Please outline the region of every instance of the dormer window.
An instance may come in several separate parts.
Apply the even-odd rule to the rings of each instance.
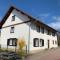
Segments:
[[[10,33],[14,33],[14,26],[12,26],[10,32]]]
[[[15,21],[15,15],[12,16],[12,21]]]

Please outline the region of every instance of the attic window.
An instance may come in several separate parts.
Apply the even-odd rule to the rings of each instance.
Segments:
[[[15,21],[15,15],[12,16],[12,21]]]

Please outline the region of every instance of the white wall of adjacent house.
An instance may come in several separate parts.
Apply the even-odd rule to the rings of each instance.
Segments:
[[[34,27],[34,25],[32,24],[30,25],[30,23],[23,23],[24,24],[14,25],[14,33],[10,33],[11,26],[8,25],[13,25],[13,24],[21,23],[25,21],[28,21],[29,19],[28,17],[15,10],[13,10],[9,17],[7,18],[6,22],[3,25],[2,27],[5,27],[5,28],[3,28],[1,29],[1,40],[0,40],[0,43],[2,48],[7,48],[7,39],[9,39],[9,38],[17,38],[18,39],[24,38],[26,42],[27,48],[29,44],[29,51],[31,51],[31,52],[35,50],[45,49],[45,48],[48,48],[48,43],[47,42],[48,39],[50,42],[49,42],[49,46],[51,49],[52,47],[57,47],[58,46],[58,44],[53,44],[53,42],[52,41],[54,40],[54,41],[57,41],[57,36],[47,35],[46,32],[44,34],[40,32],[40,33],[37,32]],[[40,46],[39,47],[35,47],[33,46],[34,43],[33,43],[33,40],[35,38],[43,39],[44,40],[44,46],[43,47],[40,47]],[[12,17],[13,15],[17,15],[15,16],[15,21],[12,21]],[[10,46],[8,48],[12,48],[12,49],[16,47]],[[30,31],[29,31],[29,25],[32,26],[30,27]],[[29,40],[31,41],[28,43]],[[6,26],[9,26],[9,27],[6,27]],[[30,37],[29,37],[29,34],[30,34]],[[31,38],[29,39],[29,38]],[[28,48],[27,49],[28,49]]]

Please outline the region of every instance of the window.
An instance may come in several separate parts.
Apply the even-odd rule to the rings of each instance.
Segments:
[[[53,39],[53,43],[54,45],[54,41]]]
[[[52,36],[55,36],[55,34],[56,33],[52,32]]]
[[[44,46],[44,40],[42,39],[40,39],[40,47]]]
[[[7,40],[7,46],[16,46],[17,44],[17,39],[15,38],[11,38]]]
[[[34,38],[33,41],[33,46],[35,47],[39,47],[39,39],[38,38]]]
[[[14,26],[12,26],[10,32],[10,33],[14,33]]]
[[[51,35],[51,33],[48,29],[47,34],[50,35]]]
[[[42,26],[41,31],[41,33],[45,34],[44,33],[44,28]]]
[[[12,45],[12,40],[10,40],[9,43],[9,45]]]
[[[12,21],[15,21],[15,15],[12,16]]]
[[[57,41],[55,41],[55,44],[57,44]]]
[[[40,32],[40,26],[36,26],[37,32]]]

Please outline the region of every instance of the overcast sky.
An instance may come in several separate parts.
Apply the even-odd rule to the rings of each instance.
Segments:
[[[47,24],[55,29],[59,30],[60,28],[60,0],[0,0],[0,20],[2,20],[2,19],[7,11],[8,11],[9,7],[13,5],[17,7],[17,8],[22,10],[35,17],[39,19],[46,24]]]

